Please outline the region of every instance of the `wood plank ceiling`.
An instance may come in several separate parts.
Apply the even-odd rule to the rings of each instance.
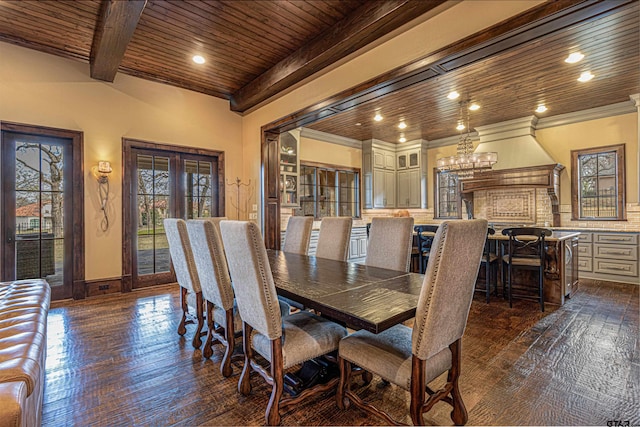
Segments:
[[[431,141],[456,135],[459,118],[466,116],[467,110],[461,111],[460,100],[467,99],[480,105],[481,109],[469,113],[470,128],[536,115],[540,118],[574,112],[624,102],[631,102],[629,96],[640,93],[640,2],[595,2],[592,7],[600,12],[597,16],[590,16],[591,11],[585,11],[577,24],[533,38],[522,44],[484,58],[481,50],[494,51],[501,47],[501,42],[495,40],[484,47],[448,55],[421,70],[422,80],[399,90],[394,90],[393,86],[402,84],[401,78],[397,83],[385,83],[390,89],[375,86],[354,96],[353,100],[325,106],[326,110],[339,109],[338,113],[305,126],[319,131],[360,140],[373,138],[397,144],[402,135],[409,141],[419,139]],[[579,63],[569,64],[564,61],[571,52],[579,51],[586,56]],[[591,81],[583,83],[577,80],[583,71],[589,71],[595,76]],[[453,89],[462,95],[455,102],[446,98]],[[543,104],[549,109],[543,113],[534,113],[539,104]],[[372,119],[378,112],[385,118],[378,123]],[[402,130],[396,126],[403,120],[408,127]],[[470,64],[457,68],[457,63],[467,62],[466,55]],[[366,100],[369,93],[375,94],[364,102],[359,102],[358,97]],[[533,32],[540,32],[543,26],[533,27]],[[557,27],[552,21],[549,27]],[[343,105],[350,109],[342,110]]]
[[[0,1],[0,40],[56,55],[91,63],[91,77],[111,81],[120,72],[230,100],[232,111],[246,112],[282,91],[421,15],[450,5],[442,0],[393,0],[372,2],[367,0],[261,1],[116,1],[85,0],[81,1]],[[401,71],[406,74],[387,85],[377,81],[369,85],[371,90],[351,91],[351,98],[337,100],[328,108],[329,118],[313,123],[323,113],[318,109],[300,122],[313,129],[360,140],[374,138],[397,143],[401,132],[395,125],[403,118],[409,127],[402,132],[407,140],[420,138],[431,140],[456,135],[455,126],[460,114],[458,102],[448,100],[445,95],[453,89],[481,104],[481,109],[470,114],[471,127],[479,126],[532,115],[538,103],[544,102],[550,110],[539,117],[567,113],[630,100],[628,95],[640,92],[639,1],[562,0],[541,6],[558,11],[576,6],[600,10],[553,31],[536,33],[524,43],[516,44],[505,50],[490,48],[487,53],[459,67],[456,62],[500,38],[493,35],[475,39],[444,50],[436,62],[421,70],[414,66],[405,66]],[[513,24],[542,28],[540,16],[532,15]],[[586,54],[579,64],[565,64],[563,60],[574,49]],[[596,76],[590,83],[580,83],[575,80],[581,72],[589,70]],[[190,59],[196,53],[208,59],[203,66],[195,65]],[[398,84],[409,75],[419,75],[412,84]],[[386,119],[376,124],[371,119],[378,110]],[[502,38],[514,40],[514,34],[505,34]]]
[[[233,111],[243,112],[430,10],[442,4],[446,0],[393,0],[379,1],[355,0],[197,1],[134,0],[129,1],[90,0],[86,1],[0,1],[0,40],[58,55],[90,62],[92,77],[112,82],[117,71],[230,100]],[[198,53],[208,61],[202,65],[195,64],[190,58]]]

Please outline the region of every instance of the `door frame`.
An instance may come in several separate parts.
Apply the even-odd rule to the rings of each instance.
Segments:
[[[33,125],[9,122],[0,122],[0,136],[4,131],[47,137],[52,137],[70,140],[72,153],[71,164],[71,205],[66,212],[71,215],[72,227],[70,231],[70,240],[69,245],[65,244],[64,271],[72,271],[69,280],[71,287],[51,287],[51,300],[69,299],[84,299],[86,295],[85,288],[85,237],[84,208],[84,175],[83,152],[83,132]],[[4,216],[2,216],[0,231],[0,241],[5,242],[8,234]],[[3,157],[0,165],[8,160]],[[8,183],[2,182],[3,190],[6,191],[4,186]],[[72,264],[69,269],[68,263]],[[0,204],[0,209],[4,208]]]
[[[136,204],[132,202],[135,194],[131,172],[135,167],[135,159],[133,155],[133,150],[147,150],[159,153],[165,152],[168,156],[177,153],[187,156],[205,156],[218,158],[218,178],[219,188],[217,192],[217,199],[219,215],[224,216],[226,211],[225,206],[224,151],[211,150],[152,142],[127,138],[122,138],[122,160],[123,168],[122,191],[122,216],[123,220],[122,233],[122,292],[131,292],[133,288],[133,272],[134,268],[133,257],[133,244],[132,223],[136,217],[135,212]],[[181,182],[172,183],[176,189],[185,190],[180,188]],[[157,283],[143,283],[143,286],[152,286]],[[170,160],[173,167],[177,166]],[[172,273],[172,280],[176,280]]]

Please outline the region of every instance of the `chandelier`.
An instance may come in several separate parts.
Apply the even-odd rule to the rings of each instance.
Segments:
[[[437,159],[436,164],[438,170],[444,172],[449,172],[457,174],[459,179],[468,179],[473,178],[475,171],[482,172],[491,169],[493,165],[497,162],[497,152],[473,152],[473,143],[470,136],[469,115],[469,99],[460,102],[460,112],[457,129],[461,130],[460,138],[457,147],[457,155]],[[464,112],[466,109],[466,114],[466,134],[461,132],[465,127],[465,123],[463,121],[465,117]]]

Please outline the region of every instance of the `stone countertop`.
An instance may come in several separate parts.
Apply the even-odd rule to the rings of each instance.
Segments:
[[[576,231],[575,232],[571,231],[560,231],[552,230],[553,232],[551,236],[545,237],[545,241],[550,241],[548,242],[557,241],[562,241],[566,240],[571,239],[580,235],[580,232]],[[499,240],[508,240],[508,236],[504,235],[496,229],[496,234],[489,237],[492,239]]]
[[[586,228],[578,227],[551,227],[552,230],[565,231],[593,232],[619,233],[640,233],[640,229],[636,230],[626,230],[610,229],[596,228],[592,228],[584,227]]]

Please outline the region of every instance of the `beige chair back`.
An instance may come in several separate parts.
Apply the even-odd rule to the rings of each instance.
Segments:
[[[220,226],[230,274],[233,279],[233,283],[238,311],[243,321],[271,340],[278,338],[282,335],[282,321],[279,303],[264,243],[258,226],[254,222],[240,221],[221,221]]]
[[[412,352],[420,359],[425,360],[435,355],[462,337],[465,328],[487,234],[487,221],[482,219],[468,220],[446,221],[441,224],[435,236],[432,246],[422,289],[419,298],[412,336]]]
[[[351,232],[353,221],[352,217],[324,217],[321,222],[316,252],[316,257],[331,259],[342,261],[346,261],[348,256]]]
[[[304,255],[308,255],[308,251],[313,224],[313,217],[291,216],[288,221],[285,236],[285,240],[282,249],[285,252],[296,253]]]
[[[204,298],[225,311],[233,308],[234,300],[234,295],[230,278],[219,226],[220,221],[228,219],[225,216],[215,218],[206,218],[190,220],[186,222],[190,242]]]
[[[166,218],[163,221],[165,231],[169,246],[170,254],[178,283],[182,287],[193,293],[201,292],[201,287],[189,239],[186,223],[183,219],[175,218]]]
[[[389,269],[399,271],[409,271],[413,238],[413,231],[414,219],[411,217],[379,217],[372,219],[369,235],[365,265],[369,266]]]

